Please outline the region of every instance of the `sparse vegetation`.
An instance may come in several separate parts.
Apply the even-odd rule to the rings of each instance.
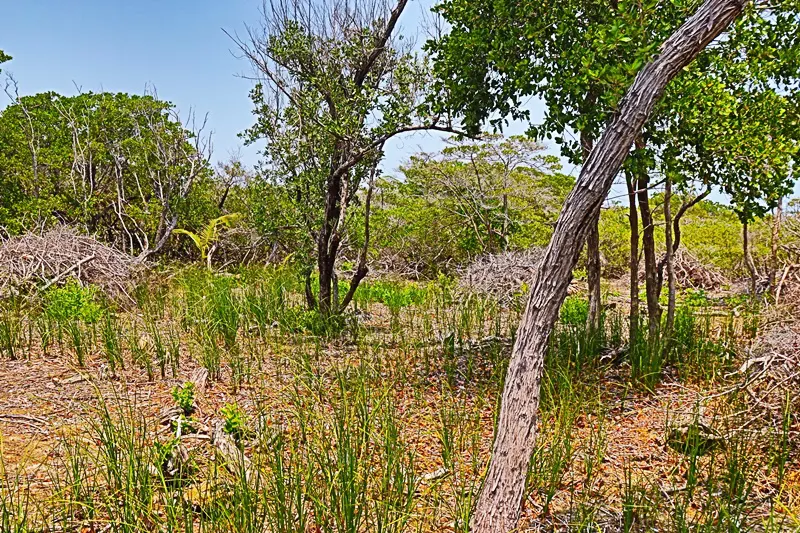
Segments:
[[[519,3],[500,0],[444,0],[435,6],[448,30],[420,47],[401,37],[407,1],[280,0],[264,6],[262,25],[233,40],[259,77],[250,93],[256,123],[241,135],[248,144],[266,140],[259,165],[247,165],[235,154],[213,167],[204,123],[181,119],[174,106],[155,97],[110,93],[20,95],[13,77],[5,85],[9,102],[0,117],[0,533],[386,533],[546,531],[561,532],[775,533],[800,530],[800,219],[797,200],[788,200],[800,159],[800,125],[797,93],[800,4],[787,0],[764,6],[739,0],[628,2]],[[392,138],[423,129],[450,135],[445,147],[409,156],[394,176],[383,160]],[[529,116],[523,99],[539,98],[545,116],[524,136],[489,135],[483,127]],[[562,159],[547,152],[549,138],[556,138]],[[613,179],[627,191],[608,198]],[[564,161],[584,166],[574,173],[561,168]]]

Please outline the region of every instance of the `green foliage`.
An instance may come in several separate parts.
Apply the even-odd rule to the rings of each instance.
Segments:
[[[657,2],[653,1],[521,3],[505,0],[445,0],[435,7],[451,27],[450,32],[425,46],[432,53],[436,82],[432,106],[462,116],[466,127],[476,133],[487,120],[498,129],[508,117],[530,119],[529,110],[521,104],[531,95],[542,99],[546,111],[540,124],[531,125],[530,132],[537,138],[555,138],[564,156],[580,163],[638,71],[657,51],[661,43],[697,9],[697,1]],[[731,196],[735,213],[743,221],[761,217],[792,189],[791,167],[800,154],[800,113],[798,91],[800,49],[792,36],[800,33],[800,2],[783,0],[767,9],[751,2],[728,32],[705,50],[670,86],[644,129],[625,168],[639,179],[639,187],[645,186],[650,173],[656,171],[670,179],[677,189],[688,193],[694,185],[706,188],[715,185]],[[613,247],[613,264],[617,265],[622,246]]]
[[[390,261],[397,270],[409,270],[433,278],[440,272],[448,273],[477,255],[546,245],[563,200],[572,184],[571,178],[557,172],[560,168],[555,157],[542,154],[542,146],[524,137],[499,138],[495,137],[481,142],[464,142],[451,145],[438,154],[417,154],[402,168],[403,178],[382,180],[378,183],[373,213],[374,259]]]
[[[570,326],[584,327],[587,323],[588,311],[588,302],[585,298],[576,296],[568,296],[565,300],[560,309],[560,319],[561,323]]]
[[[50,318],[60,323],[68,323],[78,321],[88,324],[96,324],[104,315],[106,310],[99,299],[99,290],[93,286],[83,286],[72,277],[63,286],[50,288],[43,297],[44,313]]]
[[[230,403],[223,406],[220,413],[224,421],[223,431],[229,435],[238,443],[249,436],[251,432],[248,427],[246,413],[235,403]]]
[[[248,143],[267,140],[261,167],[267,198],[274,198],[273,207],[258,213],[256,225],[275,230],[288,227],[291,234],[305,233],[294,249],[309,273],[315,264],[319,274],[318,308],[325,315],[342,312],[332,288],[342,245],[348,241],[353,225],[367,226],[367,211],[357,209],[370,193],[360,193],[365,182],[370,191],[386,142],[404,132],[431,129],[449,129],[441,114],[433,114],[423,100],[429,75],[427,61],[412,51],[412,47],[393,34],[406,3],[400,3],[393,11],[382,13],[386,6],[347,5],[345,17],[334,4],[315,6],[292,0],[284,4],[275,4],[266,16],[263,37],[252,34],[250,44],[239,43],[262,77],[250,94],[257,122],[242,135]],[[360,261],[351,285],[354,291],[367,271]]]
[[[195,386],[193,382],[189,381],[180,386],[175,386],[171,391],[171,395],[177,406],[182,410],[183,414],[189,416],[194,412],[195,408],[194,402],[195,398]]]
[[[230,227],[238,222],[241,218],[240,213],[230,213],[210,220],[198,233],[183,229],[174,229],[173,233],[186,235],[191,239],[200,253],[201,262],[205,262],[208,258],[210,248],[216,244],[220,237],[220,227]]]
[[[198,220],[207,220],[215,214],[216,202],[206,193],[212,186],[211,171],[202,155],[199,134],[187,130],[179,121],[173,105],[153,97],[114,93],[86,93],[71,97],[49,92],[18,98],[0,112],[0,187],[4,192],[0,197],[0,223],[13,234],[37,224],[65,223],[79,226],[132,253],[142,251],[145,242],[154,248],[168,229],[173,218],[193,228]]]

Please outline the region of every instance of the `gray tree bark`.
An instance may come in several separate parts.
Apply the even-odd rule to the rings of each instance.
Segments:
[[[471,529],[474,533],[506,533],[516,529],[521,514],[527,472],[535,445],[541,382],[546,348],[591,222],[598,216],[601,205],[632,144],[669,82],[687,65],[743,11],[747,0],[708,0],[662,45],[657,56],[640,71],[620,104],[618,112],[599,140],[582,169],[574,188],[566,199],[540,268],[535,275],[527,305],[520,324],[505,382],[492,456],[472,520]]]
[[[667,313],[665,325],[665,336],[664,350],[665,358],[669,356],[672,348],[673,329],[675,317],[676,299],[676,288],[674,266],[673,222],[671,209],[672,193],[672,180],[670,176],[667,176],[665,186],[665,202],[664,206],[665,228],[665,240],[666,250],[665,255],[667,274],[668,296]]]

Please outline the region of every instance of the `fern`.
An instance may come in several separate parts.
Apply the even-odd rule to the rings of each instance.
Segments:
[[[211,269],[210,252],[219,239],[221,227],[231,227],[241,219],[241,213],[230,213],[211,220],[203,228],[199,233],[197,233],[184,229],[175,229],[172,233],[186,235],[191,239],[200,253],[200,259],[208,265]]]

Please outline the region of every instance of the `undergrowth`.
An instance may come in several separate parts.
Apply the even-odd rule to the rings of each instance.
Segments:
[[[97,376],[95,399],[86,407],[80,431],[62,437],[45,465],[48,483],[32,486],[23,463],[0,471],[0,530],[16,533],[35,531],[186,532],[340,532],[467,531],[488,460],[500,393],[522,306],[503,306],[487,297],[460,293],[445,278],[426,284],[384,281],[366,282],[349,313],[329,319],[305,308],[300,276],[286,266],[215,275],[200,269],[180,271],[170,283],[134,291],[135,309],[115,308],[87,289],[70,285],[50,291],[41,302],[7,301],[0,316],[0,358],[21,360],[54,353],[73,365],[103,364],[112,376],[131,372],[167,389],[176,413],[165,423],[161,405],[153,405],[134,387],[110,386]],[[541,391],[539,431],[525,491],[526,519],[557,531],[783,531],[798,526],[793,506],[796,451],[789,436],[796,417],[788,397],[782,418],[769,428],[748,428],[751,399],[736,389],[682,413],[651,405],[673,384],[710,390],[725,385],[754,320],[716,315],[696,298],[680,305],[671,339],[649,336],[643,323],[640,338],[628,339],[627,318],[607,309],[599,329],[586,329],[587,304],[578,296],[566,300],[549,345]],[[631,431],[619,433],[637,419],[637,406],[651,406],[647,416],[660,416],[655,436],[625,445]],[[206,394],[184,378],[197,367],[206,369],[212,391]]]

